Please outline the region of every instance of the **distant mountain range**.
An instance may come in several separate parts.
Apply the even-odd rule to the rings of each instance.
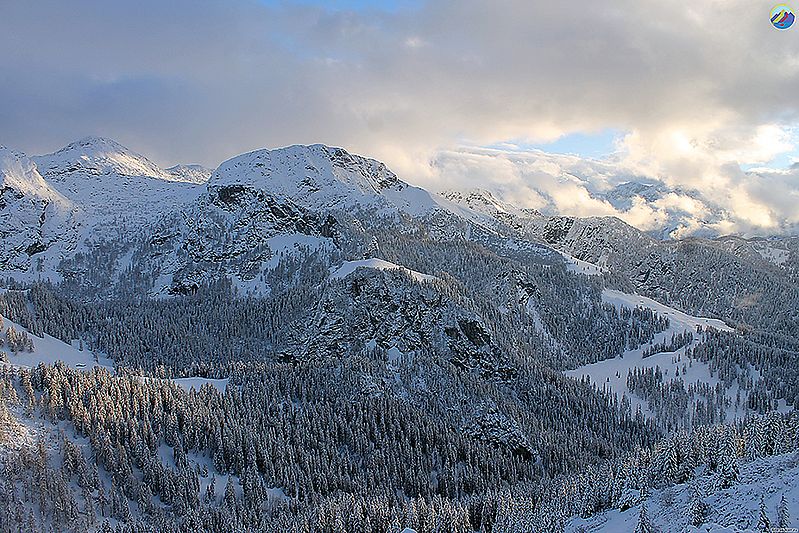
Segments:
[[[519,151],[470,147],[463,147],[456,150],[442,151],[433,160],[437,178],[447,188],[489,188],[494,195],[505,202],[534,208],[547,216],[617,216],[657,239],[675,239],[691,237],[713,238],[733,233],[749,237],[799,235],[799,229],[791,213],[775,195],[780,191],[789,196],[795,194],[789,183],[799,168],[796,164],[784,170],[757,168],[746,171],[730,168],[731,174],[741,173],[738,179],[746,181],[748,187],[735,186],[734,180],[726,186],[710,189],[701,177],[680,182],[667,176],[651,176],[628,166],[618,158],[596,159],[532,150]],[[750,215],[754,204],[765,220],[752,220]],[[733,206],[743,205],[739,213]]]

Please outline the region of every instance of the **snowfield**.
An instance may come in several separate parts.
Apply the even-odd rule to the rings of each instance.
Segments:
[[[603,301],[612,304],[618,308],[623,307],[633,308],[637,306],[650,309],[670,319],[673,331],[695,330],[696,326],[707,327],[711,327],[721,331],[726,331],[730,332],[735,331],[722,321],[717,319],[695,317],[646,297],[633,294],[627,294],[620,291],[609,289],[603,290]]]
[[[0,316],[0,322],[4,323],[0,331],[0,337],[5,337],[12,326],[17,332],[24,332],[29,335],[33,342],[35,349],[31,352],[22,352],[15,354],[4,343],[0,348],[0,353],[5,355],[12,366],[32,368],[41,363],[48,365],[61,361],[70,367],[83,370],[90,370],[95,367],[104,367],[113,373],[113,361],[107,358],[99,356],[87,349],[82,350],[77,346],[68,344],[46,334],[42,337],[31,334],[26,329],[4,317]]]
[[[399,265],[380,259],[373,258],[364,260],[350,261],[345,262],[342,266],[334,270],[331,268],[331,279],[343,279],[359,268],[369,268],[381,270],[401,270],[413,277],[416,281],[423,282],[433,281],[439,279],[434,276],[423,274]]]
[[[578,259],[564,252],[559,252],[565,260],[567,270],[572,273],[588,275],[599,275],[605,273],[609,273],[609,270],[605,268],[589,262]]]
[[[173,381],[179,386],[188,392],[192,389],[199,390],[204,384],[209,384],[218,390],[223,395],[225,392],[230,378],[216,379],[196,377],[191,377],[189,378],[174,378]]]
[[[586,376],[600,388],[608,388],[620,397],[625,394],[630,398],[633,410],[640,406],[644,414],[648,416],[652,415],[646,403],[629,391],[627,387],[627,377],[628,371],[638,368],[642,369],[659,367],[663,371],[665,381],[675,377],[677,369],[686,367],[687,373],[681,376],[686,385],[693,383],[705,383],[715,386],[719,381],[716,377],[711,375],[707,364],[694,360],[690,365],[685,353],[687,349],[695,347],[701,342],[701,338],[695,333],[697,326],[704,328],[708,327],[727,332],[735,331],[720,320],[700,317],[695,317],[646,297],[605,288],[602,295],[603,301],[618,307],[636,308],[636,306],[650,309],[671,320],[668,329],[656,335],[651,343],[645,344],[634,350],[629,350],[619,357],[608,359],[567,371],[566,375],[579,379]],[[682,333],[687,331],[694,332],[694,339],[692,343],[673,352],[662,352],[644,358],[644,351],[654,345],[671,339],[672,335]],[[738,385],[736,384],[726,392],[733,402],[738,391]],[[733,420],[741,416],[731,408],[727,414],[728,420]]]

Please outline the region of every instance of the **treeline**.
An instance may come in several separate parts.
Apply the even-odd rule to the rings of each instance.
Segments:
[[[799,406],[799,347],[796,339],[767,334],[763,332],[746,332],[740,334],[712,331],[707,331],[705,335],[705,342],[687,351],[689,356],[707,363],[713,372],[728,386],[738,381],[745,388],[758,389],[753,371],[757,372],[762,382],[761,394],[767,392],[771,403],[762,406],[763,409],[773,408],[773,404],[779,399],[783,399],[790,406]]]
[[[673,334],[669,340],[654,344],[644,350],[642,354],[644,358],[649,357],[656,354],[670,352],[675,352],[693,342],[693,333],[689,331]]]
[[[33,340],[27,332],[18,330],[10,325],[7,328],[1,315],[0,317],[0,348],[7,346],[13,353],[26,352],[31,352],[35,349]]]
[[[686,384],[679,374],[681,369],[676,370],[677,376],[667,380],[658,366],[654,368],[636,368],[629,370],[626,381],[628,390],[645,401],[660,426],[669,433],[679,430],[684,430],[704,425],[724,423],[727,417],[727,411],[731,406],[731,401],[726,394],[727,390],[723,383],[712,385],[703,382]],[[741,418],[745,412],[746,406],[740,405]]]

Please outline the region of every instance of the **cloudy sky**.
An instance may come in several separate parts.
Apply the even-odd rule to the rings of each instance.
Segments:
[[[323,142],[386,161],[403,179],[432,189],[478,187],[492,189],[517,204],[576,215],[616,215],[649,230],[676,214],[678,234],[689,234],[702,224],[720,232],[761,233],[794,232],[799,225],[799,26],[778,32],[768,22],[773,1],[752,0],[557,2],[540,0],[286,1],[276,0],[96,1],[0,0],[0,143],[32,154],[50,151],[85,135],[109,136],[167,166],[179,162],[195,162],[214,167],[224,159],[255,148]],[[606,193],[632,179],[656,185],[659,194],[612,200]]]

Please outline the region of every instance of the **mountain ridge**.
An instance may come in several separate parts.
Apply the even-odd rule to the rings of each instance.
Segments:
[[[515,531],[498,524],[508,489],[540,501],[542,482],[633,453],[649,478],[606,462],[621,482],[646,490],[649,484],[684,480],[691,473],[662,471],[659,458],[669,450],[667,465],[692,464],[683,432],[775,411],[774,424],[799,403],[798,318],[790,312],[799,302],[793,241],[659,240],[614,217],[549,217],[499,201],[488,191],[434,195],[404,182],[380,162],[319,144],[250,152],[223,162],[205,184],[159,178],[110,142],[91,141],[81,165],[71,165],[74,149],[48,183],[31,159],[9,154],[8,175],[27,191],[0,211],[36,244],[43,201],[29,191],[44,183],[76,210],[76,218],[63,220],[54,229],[71,232],[72,242],[42,231],[44,248],[2,248],[27,262],[0,264],[1,280],[13,267],[21,274],[0,291],[2,354],[21,374],[7,373],[2,390],[18,391],[32,407],[15,406],[21,424],[38,417],[54,422],[47,438],[65,465],[76,464],[73,439],[97,458],[98,491],[111,484],[115,520],[145,522],[160,531],[198,518],[255,530],[269,522],[267,493],[292,502],[281,510],[280,532],[304,517],[364,514],[336,508],[337,497],[353,501],[375,492],[380,505],[397,509],[397,523],[380,522],[379,531],[394,531],[431,500],[462,517],[463,531]],[[541,510],[543,522],[629,504],[623,487],[604,487],[607,475],[595,485],[573,485],[568,507],[557,497]],[[93,505],[92,493],[66,488],[64,509]],[[667,433],[677,438],[652,456],[648,448]],[[327,531],[378,531],[372,526],[337,525]],[[113,362],[113,371],[92,368],[95,354]],[[215,476],[228,476],[224,495],[214,485]],[[111,416],[95,416],[95,397]],[[728,465],[737,459],[731,448],[723,454]],[[121,157],[129,174],[115,173]]]
[[[266,241],[292,230],[295,243],[310,237],[317,247],[331,242],[349,261],[373,257],[380,227],[390,223],[407,232],[423,232],[435,240],[463,239],[478,242],[502,255],[510,254],[536,261],[553,250],[628,278],[639,291],[692,312],[707,312],[675,294],[675,270],[690,259],[688,250],[697,249],[714,262],[719,253],[738,269],[769,272],[769,276],[797,277],[796,253],[790,240],[770,240],[767,245],[752,241],[693,239],[664,241],[647,234],[614,217],[586,217],[547,216],[503,202],[486,189],[435,195],[406,183],[378,160],[351,154],[344,149],[317,144],[255,150],[223,161],[204,183],[176,180],[143,157],[111,140],[89,136],[49,156],[39,156],[38,162],[47,164],[53,184],[37,173],[42,182],[72,203],[81,235],[52,255],[32,237],[29,250],[43,259],[57,280],[60,262],[96,243],[111,239],[160,242],[151,270],[165,268],[172,277],[192,264],[193,279],[206,279],[220,259],[239,264],[224,271],[246,280],[272,262],[277,250]],[[14,262],[12,270],[31,276],[33,260]],[[76,231],[65,222],[59,232]],[[197,278],[200,263],[204,272]],[[19,258],[20,246],[13,251]]]

